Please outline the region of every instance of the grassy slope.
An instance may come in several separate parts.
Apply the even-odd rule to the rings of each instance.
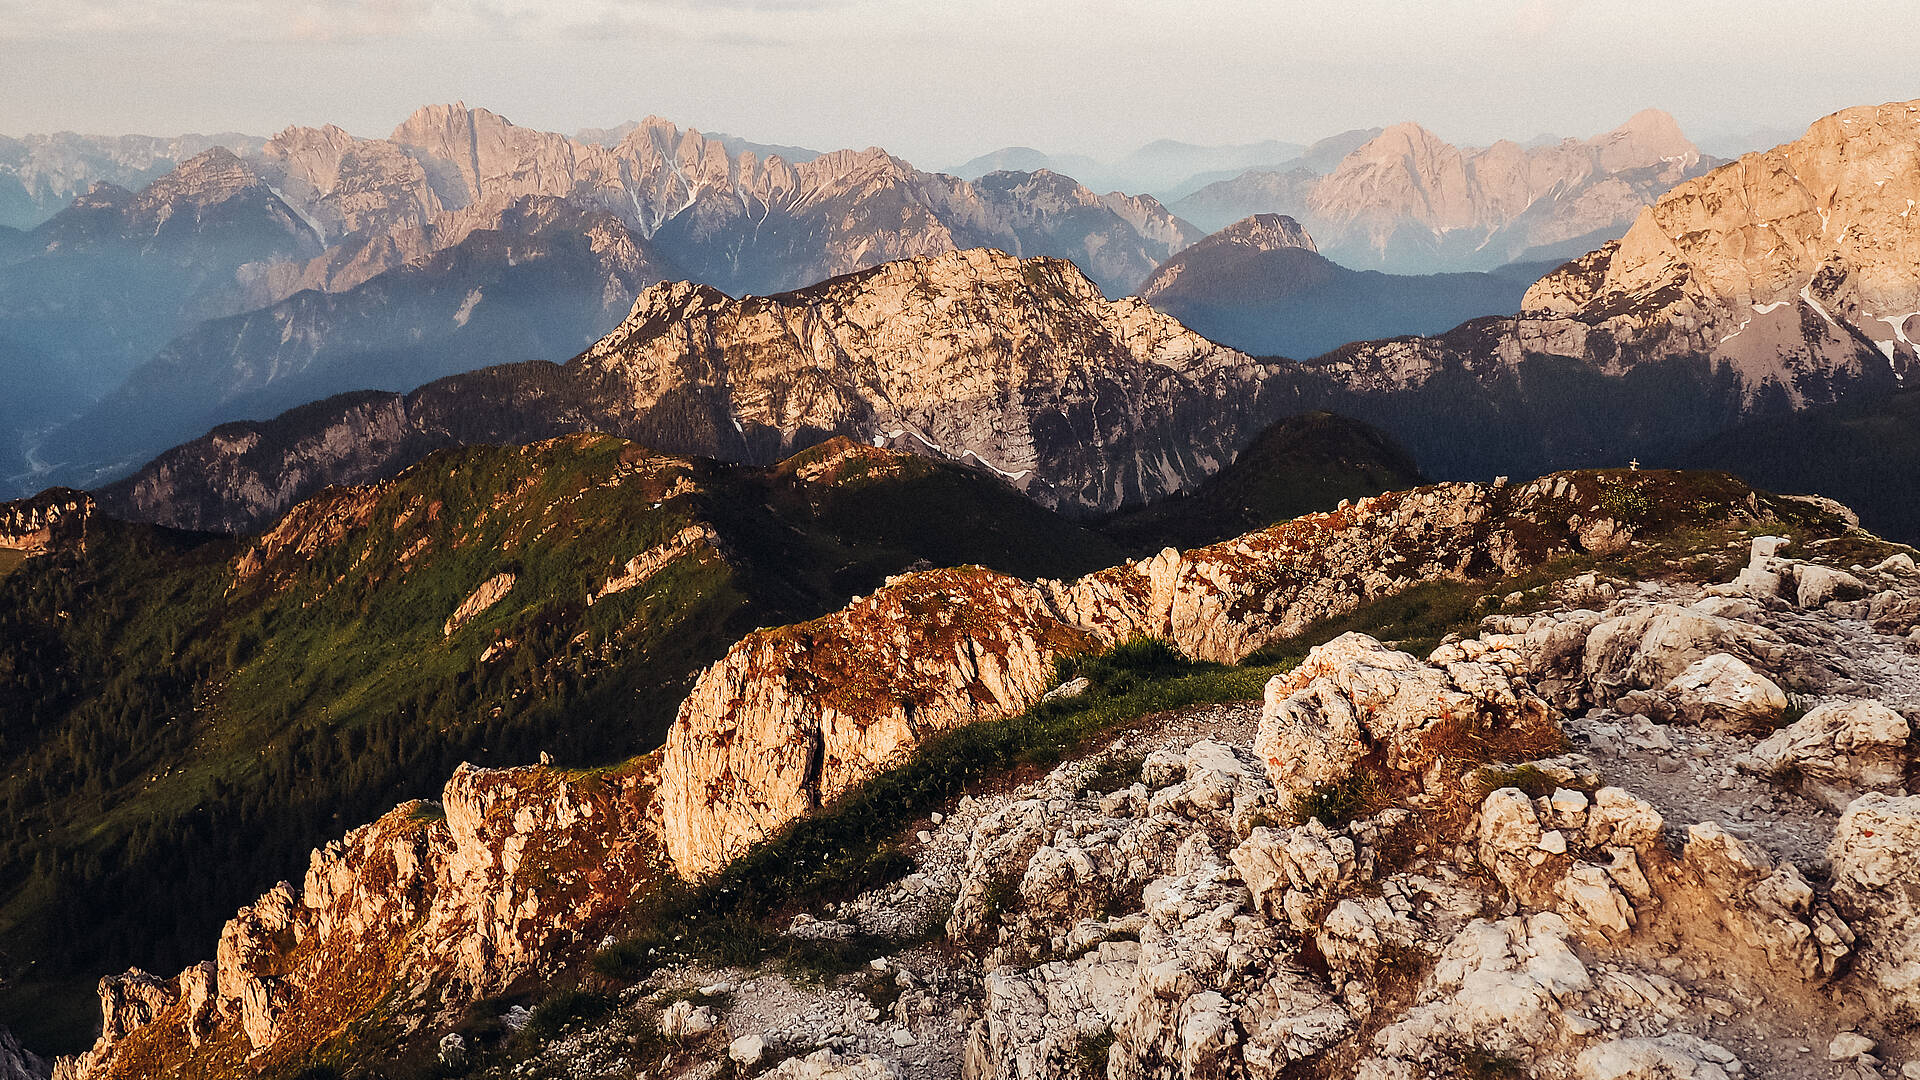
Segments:
[[[1323,411],[1284,419],[1268,428],[1229,465],[1188,495],[1174,497],[1109,518],[1100,528],[1130,550],[1140,553],[1168,545],[1185,548],[1207,544],[1311,512],[1333,508],[1339,501],[1417,486],[1423,481],[1412,458],[1380,431],[1361,423]]]
[[[351,525],[304,556],[268,560],[263,574],[238,584],[233,569],[249,544],[104,525],[85,554],[34,561],[0,581],[0,883],[0,946],[11,987],[0,994],[0,1020],[40,1047],[68,1050],[87,1038],[92,977],[133,964],[168,973],[203,954],[223,918],[277,879],[299,874],[309,849],[407,797],[433,796],[458,760],[511,765],[550,751],[563,762],[611,761],[655,746],[693,674],[752,626],[811,618],[919,560],[981,563],[1020,573],[1070,574],[1115,561],[1119,553],[1106,539],[1038,509],[1003,486],[946,466],[876,454],[804,482],[794,468],[749,469],[646,455],[619,440],[588,435],[529,450],[474,447],[435,456],[384,487],[321,496]],[[586,599],[621,563],[697,522],[719,534],[729,558],[680,557],[644,584],[589,606]],[[519,575],[506,597],[448,638],[441,626],[477,584],[505,570]]]

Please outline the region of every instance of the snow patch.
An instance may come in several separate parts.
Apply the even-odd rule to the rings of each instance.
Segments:
[[[1810,284],[1803,287],[1799,294],[1800,298],[1811,307],[1826,321],[1839,330],[1839,325],[1823,306],[1810,295]]]
[[[452,318],[455,326],[460,327],[467,325],[472,313],[482,298],[482,292],[478,287],[469,292],[459,309],[455,312]]]
[[[1756,314],[1767,314],[1782,307],[1787,305],[1790,301],[1782,300],[1763,305],[1757,304],[1753,304],[1753,309]]]
[[[327,243],[328,235],[326,229],[283,191],[277,187],[269,186],[271,193],[297,215],[323,245]]]
[[[980,465],[1012,481],[1017,481],[1031,474],[1032,470],[1028,469],[1012,472],[1001,468],[993,464],[972,451],[965,451],[963,458],[970,458]]]

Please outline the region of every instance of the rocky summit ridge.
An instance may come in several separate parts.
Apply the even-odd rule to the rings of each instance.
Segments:
[[[987,244],[1022,253],[1077,257],[1103,286],[1120,293],[1133,288],[1164,257],[1200,235],[1148,196],[1097,195],[1068,178],[1051,173],[999,174],[974,183],[922,171],[878,148],[836,150],[797,162],[741,148],[650,115],[609,145],[521,127],[488,110],[457,103],[418,108],[384,140],[356,139],[337,128],[290,128],[269,141],[261,155],[265,167],[332,238],[415,228],[491,198],[562,197],[617,216],[667,260],[728,291],[776,292],[886,261]]]
[[[1488,1058],[1575,1076],[1731,1075],[1798,1058],[1789,1045],[1815,1038],[1856,1069],[1904,1052],[1905,873],[1886,854],[1905,826],[1903,717],[1920,699],[1908,635],[1920,604],[1920,577],[1905,553],[1851,569],[1792,557],[1786,538],[1744,539],[1770,526],[1798,532],[1820,558],[1888,550],[1819,502],[1761,496],[1730,482],[1675,474],[1584,473],[1507,487],[1455,484],[1378,497],[1208,548],[1131,563],[1070,582],[1029,582],[966,568],[909,574],[821,621],[751,634],[698,680],[663,751],[607,771],[460,769],[437,804],[409,804],[314,855],[303,886],[281,885],[227,924],[216,959],[168,980],[136,972],[102,981],[105,1034],[91,1052],[60,1062],[61,1078],[290,1071],[377,1003],[387,1023],[464,1066],[485,1047],[456,1022],[477,999],[580,962],[673,875],[700,877],[789,823],[824,812],[926,740],[1029,709],[1056,683],[1054,660],[1150,632],[1224,661],[1412,587],[1529,572],[1558,556],[1614,569],[1555,578],[1491,604],[1509,609],[1418,659],[1360,633],[1331,638],[1270,679],[1264,705],[1161,717],[1109,749],[1009,788],[948,803],[919,830],[911,875],[791,920],[790,941],[897,939],[869,965],[893,990],[855,972],[820,983],[696,956],[672,959],[545,1054],[562,1069],[645,1068],[675,1077],[736,1062],[780,1076],[1281,1076],[1306,1068],[1382,1078],[1471,1074]],[[1743,760],[1744,778],[1715,786],[1707,758],[1662,758],[1660,747],[1695,746]],[[1808,877],[1807,852],[1831,844],[1831,879]],[[1668,568],[1637,581],[1614,576],[1634,564]],[[1827,986],[1852,1006],[1820,1006]],[[943,936],[959,951],[910,944]]]
[[[734,299],[709,286],[677,281],[651,286],[610,334],[564,366],[535,361],[438,380],[408,394],[365,394],[309,406],[272,422],[227,425],[163,455],[101,496],[116,513],[181,527],[239,530],[258,526],[327,483],[360,482],[394,471],[431,449],[468,442],[522,442],[578,430],[601,430],[665,449],[736,461],[770,462],[837,434],[989,468],[1044,504],[1085,512],[1108,510],[1190,487],[1219,470],[1269,419],[1258,390],[1275,368],[1208,341],[1136,299],[1109,300],[1073,263],[976,249],[894,262],[793,293]]]

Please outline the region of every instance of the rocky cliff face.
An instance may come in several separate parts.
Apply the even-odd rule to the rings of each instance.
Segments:
[[[1645,332],[1692,333],[1752,383],[1775,381],[1801,401],[1807,396],[1793,382],[1780,354],[1798,342],[1830,341],[1844,350],[1868,341],[1901,371],[1915,359],[1910,331],[1920,332],[1920,284],[1912,270],[1920,261],[1920,230],[1908,203],[1920,186],[1920,103],[1896,103],[1845,110],[1816,122],[1802,139],[1735,162],[1674,188],[1645,210],[1617,242],[1543,279],[1528,292],[1526,311],[1599,324],[1615,314],[1638,317],[1627,325]]]
[[[1071,263],[1048,259],[1024,260],[978,249],[903,262],[792,294],[735,301],[700,286],[666,285],[644,294],[626,321],[569,366],[598,396],[633,412],[666,446],[704,437],[725,457],[764,457],[831,432],[984,465],[1047,505],[1100,511],[1178,490],[1219,469],[1248,435],[1263,366],[1203,339],[1135,300],[1108,301]]]
[[[215,958],[166,980],[137,970],[101,982],[103,1037],[91,1052],[61,1062],[56,1077],[146,1076],[162,1062],[197,1058],[215,1068],[270,1068],[298,1058],[397,989],[428,1014],[491,994],[592,940],[595,929],[660,874],[657,842],[645,812],[653,786],[649,768],[641,767],[582,774],[537,767],[500,770],[463,768],[448,781],[439,802],[409,803],[313,853],[302,884],[282,883],[226,924]]]
[[[1407,273],[1490,269],[1511,261],[1567,257],[1624,228],[1637,212],[1670,187],[1706,168],[1700,153],[1665,113],[1649,109],[1602,136],[1531,148],[1504,140],[1482,149],[1459,149],[1412,122],[1389,127],[1347,154],[1325,176],[1304,168],[1287,172],[1253,172],[1208,186],[1176,204],[1177,211],[1213,228],[1251,212],[1286,212],[1306,222],[1329,255],[1344,266]]]
[[[0,549],[19,552],[26,556],[38,555],[70,544],[84,546],[88,526],[95,507],[94,500],[84,492],[55,488],[26,499],[0,504]]]
[[[1556,476],[1515,488],[1453,484],[1384,496],[1185,553],[1174,550],[1070,582],[1025,582],[975,569],[910,576],[817,622],[750,635],[703,675],[680,710],[664,751],[660,800],[667,853],[679,874],[708,874],[798,815],[831,800],[935,732],[1019,713],[1050,686],[1053,659],[1145,636],[1168,641],[1195,659],[1233,664],[1259,648],[1415,583],[1511,572],[1561,553],[1616,549],[1626,543],[1632,527],[1599,510],[1595,478]]]

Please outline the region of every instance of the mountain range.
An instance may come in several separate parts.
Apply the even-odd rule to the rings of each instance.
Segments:
[[[336,127],[287,129],[242,158],[216,147],[186,161],[137,196],[103,186],[6,245],[8,265],[0,268],[0,356],[23,390],[2,414],[16,457],[0,467],[20,490],[57,480],[91,486],[167,446],[229,419],[265,416],[301,400],[359,388],[408,389],[432,378],[503,360],[562,359],[601,336],[644,286],[671,274],[739,293],[783,291],[901,257],[980,246],[1076,258],[1109,293],[1128,293],[1168,255],[1201,235],[1150,198],[1096,194],[1058,173],[1000,174],[975,183],[919,171],[880,150],[838,151],[793,163],[736,140],[730,145],[649,117],[608,145],[517,127],[493,113],[457,105],[421,108],[386,139],[358,139]],[[178,409],[129,408],[155,386],[169,387]]]
[[[119,144],[54,137],[17,141],[12,176],[51,177],[137,180],[207,143],[135,196],[106,187],[24,232],[0,231],[0,357],[18,390],[0,411],[0,477],[14,494],[56,482],[91,487],[222,421],[263,418],[302,401],[352,389],[406,390],[437,377],[497,362],[564,358],[598,339],[645,285],[666,278],[693,279],[734,295],[781,292],[897,258],[980,246],[1073,259],[1111,297],[1133,291],[1203,232],[1149,195],[1100,194],[1059,167],[1087,164],[1014,152],[977,163],[972,180],[921,171],[879,149],[822,153],[685,131],[655,117],[571,137],[519,127],[488,111],[456,104],[420,108],[383,139],[358,138],[337,127],[289,128],[270,139],[140,140]],[[1513,143],[1463,156],[1413,128],[1348,132],[1305,147],[1270,142],[1226,149],[1156,142],[1127,161],[1200,181],[1233,176],[1181,201],[1213,226],[1241,188],[1311,182],[1318,195],[1295,213],[1337,264],[1386,265],[1410,236],[1421,266],[1500,262],[1489,253],[1527,254],[1608,225],[1691,159],[1680,135],[1646,114],[1606,139],[1512,152]],[[1382,334],[1438,331],[1451,319],[1515,311],[1513,279],[1540,268],[1526,263],[1487,279],[1359,282],[1321,267],[1306,275],[1324,303],[1281,302],[1256,322],[1300,327],[1276,336],[1217,317],[1205,329],[1242,350],[1302,356]],[[1518,212],[1514,243],[1463,249],[1461,237]],[[75,239],[87,232],[123,237],[118,256]],[[158,386],[171,393],[172,408],[137,407]],[[141,199],[172,209],[162,234]],[[588,235],[584,243],[557,237],[561,217]],[[235,248],[213,238],[245,234],[255,243]],[[396,275],[356,298],[352,292],[388,272]],[[440,259],[477,232],[490,237]],[[1286,170],[1235,173],[1251,162]]]
[[[765,463],[834,434],[906,447],[995,469],[1044,503],[1085,515],[1192,489],[1276,419],[1319,408],[1363,419],[1391,433],[1429,475],[1491,477],[1626,460],[1677,461],[1718,431],[1814,405],[1879,397],[1895,391],[1915,358],[1909,324],[1919,307],[1903,185],[1882,181],[1911,173],[1914,109],[1898,104],[1852,110],[1816,123],[1802,139],[1680,184],[1642,211],[1621,239],[1555,270],[1527,289],[1518,316],[1475,319],[1438,336],[1360,343],[1300,362],[1258,358],[1215,344],[1137,300],[1111,301],[1071,263],[968,251],[894,263],[790,294],[736,300],[708,287],[668,283],[649,289],[620,327],[564,367],[526,363],[442,380],[407,395],[365,395],[307,406],[274,422],[231,426],[171,451],[100,496],[116,513],[188,528],[253,528],[322,485],[386,476],[431,448],[473,441],[522,441],[572,430],[606,430],[674,451]],[[1310,257],[1298,227],[1274,219],[1253,222],[1254,256]],[[1173,298],[1189,272],[1176,266],[1162,295]],[[1247,248],[1228,237],[1209,248],[1231,254]]]
[[[1171,203],[1175,213],[1213,230],[1255,213],[1280,213],[1300,220],[1318,240],[1322,252],[1346,267],[1408,273],[1492,269],[1508,263],[1572,258],[1617,235],[1645,205],[1672,186],[1713,167],[1666,113],[1647,109],[1611,131],[1583,141],[1570,139],[1530,147],[1504,140],[1483,148],[1457,148],[1416,124],[1403,122],[1379,131],[1328,168],[1300,167],[1249,171],[1208,185]]]
[[[242,154],[257,152],[266,141],[259,137],[234,133],[161,137],[135,135],[99,136],[62,133],[17,137],[0,136],[0,229],[30,229],[51,217],[100,182],[135,191],[156,180],[186,160],[216,146]]]
[[[1920,101],[1847,109],[1767,152],[1713,164],[1656,115],[1599,139],[1461,153],[1405,127],[1372,134],[1313,184],[1342,182],[1349,217],[1322,223],[1367,251],[1451,251],[1481,229],[1515,244],[1625,213],[1614,236],[1565,263],[1417,278],[1341,266],[1309,220],[1262,212],[1203,237],[1164,206],[1048,170],[989,172],[972,181],[915,170],[877,149],[789,161],[655,121],[573,138],[511,126],[483,109],[417,112],[386,141],[294,128],[254,152],[206,149],[138,192],[99,185],[35,228],[6,238],[7,334],[30,342],[49,393],[69,382],[57,366],[128,365],[125,383],[35,451],[93,458],[93,490],[0,504],[0,1015],[35,1048],[77,1052],[61,1077],[749,1071],[844,1076],[841,1049],[919,1054],[1008,1075],[1288,1075],[1345,1039],[1381,1076],[1510,1072],[1506,1052],[1572,1059],[1566,1074],[1726,1076],[1734,1055],[1701,1037],[1615,1037],[1595,1016],[1724,1015],[1700,971],[1749,964],[1738,986],[1802,986],[1791,1049],[1835,1001],[1911,995],[1911,899],[1903,847],[1865,864],[1857,851],[1902,810],[1919,599],[1911,554],[1819,497],[1772,496],[1728,476],[1665,472],[1673,463],[1727,466],[1761,484],[1857,492],[1861,522],[1884,529],[1920,522],[1909,483],[1920,350]],[[1641,753],[1625,775],[1669,800],[1686,783],[1688,807],[1737,805],[1725,831],[1709,820],[1684,832],[1593,764]],[[1514,308],[1420,336],[1312,345],[1364,324],[1421,328],[1482,304]],[[825,1007],[768,1006],[761,980],[842,995]],[[1799,811],[1775,857],[1760,852],[1791,795],[1846,811]],[[767,1028],[758,1046],[712,1035],[715,1018]],[[1059,765],[1103,736],[1129,758]],[[46,1072],[0,1031],[0,1068]],[[145,462],[143,448],[215,426]]]
[[[1223,173],[1236,174],[1251,169],[1276,167],[1297,162],[1310,148],[1296,143],[1268,140],[1232,145],[1203,145],[1163,138],[1144,145],[1115,160],[1102,161],[1083,155],[1054,155],[1026,146],[1005,147],[976,157],[947,171],[970,181],[996,171],[1031,172],[1045,170],[1069,174],[1095,189],[1147,193],[1166,200],[1175,198]]]

